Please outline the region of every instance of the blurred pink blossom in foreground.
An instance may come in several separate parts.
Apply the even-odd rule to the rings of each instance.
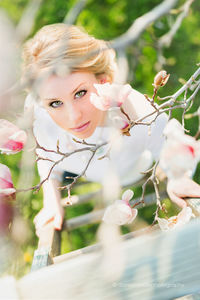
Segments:
[[[156,220],[157,220],[160,227],[162,231],[166,231],[176,229],[174,228],[182,226],[190,221],[191,217],[194,217],[193,213],[191,208],[187,206],[186,208],[185,206],[177,216],[173,216],[168,219],[161,218],[157,217]]]
[[[166,172],[168,178],[176,178],[181,177],[185,174],[192,176],[197,164],[200,159],[200,142],[194,139],[195,138],[184,133],[184,130],[181,124],[175,119],[171,119],[166,126],[163,133],[167,138],[163,146],[160,157],[160,165],[162,169]]]
[[[5,195],[10,195],[14,193],[16,191],[13,185],[12,179],[11,177],[11,173],[9,169],[6,165],[0,164],[0,196]]]
[[[120,107],[128,97],[132,90],[131,86],[128,84],[124,85],[116,84],[104,83],[106,84],[94,84],[95,89],[96,88],[98,95],[94,93],[91,93],[90,100],[93,105],[98,109],[105,111],[112,107]]]
[[[26,141],[27,137],[25,131],[21,130],[16,126],[8,121],[3,119],[0,119],[0,150],[2,153],[9,154],[14,154],[22,150]]]
[[[122,200],[116,200],[114,203],[114,204],[108,206],[105,211],[103,218],[103,221],[109,224],[113,224],[122,225],[131,223],[136,217],[138,212],[137,209],[132,209],[129,203],[130,200],[133,196],[133,191],[129,189],[124,192],[122,196]]]

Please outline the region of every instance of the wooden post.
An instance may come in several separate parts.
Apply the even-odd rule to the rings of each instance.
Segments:
[[[69,259],[78,255],[92,251],[92,252],[100,247],[97,245],[87,247],[63,255],[59,257],[60,251],[61,237],[61,233],[55,230],[53,222],[49,222],[46,226],[43,227],[39,234],[39,238],[38,249],[35,251],[32,265],[31,270],[32,271],[36,270],[54,263]],[[93,211],[87,214],[73,218],[68,220],[63,224],[63,228],[67,228],[69,231],[87,224],[91,224],[101,222],[102,217],[105,209],[98,209],[100,210]],[[193,212],[196,216],[200,216],[200,198],[185,199],[188,205],[192,208]],[[145,196],[145,204],[151,204],[155,202],[155,194],[153,193]],[[131,238],[135,236],[137,232],[133,232],[124,236],[124,238],[131,236]],[[162,194],[162,198],[167,195],[165,191],[160,194]],[[149,229],[149,228],[143,229],[146,233]],[[157,229],[158,227],[154,225],[154,229]]]

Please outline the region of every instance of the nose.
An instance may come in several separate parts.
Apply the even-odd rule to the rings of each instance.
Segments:
[[[79,106],[76,104],[68,103],[66,106],[67,116],[69,123],[70,127],[72,127],[72,128],[77,126],[78,125],[79,125],[82,115],[82,113]]]

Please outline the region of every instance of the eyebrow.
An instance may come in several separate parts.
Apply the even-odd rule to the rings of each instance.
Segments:
[[[52,98],[45,98],[45,101],[57,101],[61,99],[59,98],[54,97]],[[70,93],[70,94],[74,94],[79,88],[81,85],[86,83],[87,82],[83,82],[81,83],[71,92]]]
[[[83,82],[79,84],[71,93],[72,94],[74,94],[79,88],[82,84],[86,83],[87,82]]]

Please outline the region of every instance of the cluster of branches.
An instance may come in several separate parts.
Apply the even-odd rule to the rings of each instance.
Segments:
[[[157,99],[166,101],[159,105],[155,101],[157,90],[155,90],[152,98],[145,95],[148,102],[150,102],[153,108],[153,112],[142,117],[136,120],[131,120],[128,115],[128,112],[122,111],[129,119],[130,123],[129,131],[133,127],[139,125],[151,126],[158,116],[165,112],[169,112],[169,120],[171,117],[172,110],[180,108],[183,109],[182,120],[183,127],[185,117],[194,117],[197,113],[190,116],[186,114],[191,107],[195,97],[200,87],[200,81],[199,77],[200,73],[200,67],[183,86],[176,92],[172,95]],[[172,9],[176,6],[178,0],[166,0],[144,15],[136,19],[128,30],[122,35],[110,42],[111,46],[117,51],[120,66],[120,70],[127,70],[119,77],[118,82],[123,83],[127,80],[128,67],[127,59],[125,53],[126,48],[136,42],[147,27],[164,15],[170,13]],[[52,166],[46,178],[37,185],[25,190],[35,190],[38,191],[41,187],[49,178],[54,168],[66,158],[78,152],[90,151],[91,155],[85,167],[80,174],[72,178],[72,183],[61,187],[61,189],[67,189],[69,197],[72,188],[79,178],[85,175],[86,172],[98,149],[110,143],[109,141],[99,144],[90,144],[85,141],[78,141],[74,141],[82,144],[86,146],[71,152],[63,153],[60,149],[58,144],[57,146],[57,150],[47,149],[43,148],[36,140],[36,148],[41,149],[47,152],[52,152],[60,155],[59,159],[55,161],[52,161]],[[176,8],[173,13],[177,14],[177,18],[169,31],[157,41],[158,55],[158,60],[161,67],[165,61],[163,54],[163,47],[169,47],[175,35],[183,20],[187,15],[190,7],[194,0],[187,0],[180,8]],[[31,1],[24,13],[16,29],[16,33],[19,45],[21,44],[31,32],[37,12],[43,0],[39,1]],[[65,17],[64,22],[68,24],[73,24],[84,7],[88,2],[85,0],[80,0]],[[160,207],[160,200],[155,172],[158,162],[156,162],[153,168],[147,171],[152,173],[151,174],[143,186],[141,201],[143,201],[147,182],[151,180],[153,183],[155,188],[158,206]],[[24,82],[24,86],[31,85],[33,89],[37,89],[38,83],[44,78],[33,81],[32,78],[27,78],[27,82]],[[14,93],[23,87],[17,83],[8,93]],[[37,161],[42,160],[50,160],[38,155]],[[59,63],[49,72],[54,72],[58,67]],[[153,116],[152,121],[145,121],[149,116]],[[192,94],[188,97],[188,91],[191,90]],[[195,137],[199,138],[199,129]],[[76,64],[80,61],[73,61],[72,64]],[[64,44],[61,48],[60,52],[66,45]]]
[[[163,113],[169,112],[169,119],[171,118],[171,114],[174,109],[180,108],[183,110],[182,115],[182,125],[184,129],[184,122],[185,118],[190,118],[199,115],[199,111],[192,114],[187,113],[190,109],[194,101],[196,95],[200,88],[200,67],[196,71],[182,87],[172,95],[161,98],[159,96],[158,99],[165,102],[159,105],[155,101],[156,96],[159,86],[154,86],[154,92],[152,98],[151,98],[146,95],[145,96],[148,102],[149,101],[153,108],[153,111],[136,120],[131,120],[127,112],[121,107],[121,112],[124,113],[130,122],[130,126],[128,127],[128,131],[133,127],[138,125],[151,126],[154,121]],[[70,152],[64,153],[60,151],[59,144],[57,144],[57,150],[47,149],[43,147],[36,141],[37,146],[36,147],[47,152],[58,154],[62,157],[55,161],[43,157],[38,155],[37,161],[42,160],[47,160],[53,163],[46,178],[38,184],[29,189],[38,191],[44,183],[49,179],[52,172],[56,165],[62,162],[66,158],[71,156],[78,152],[90,151],[91,155],[85,167],[80,174],[74,177],[67,177],[67,179],[71,179],[72,181],[70,184],[60,187],[61,190],[67,189],[68,193],[68,204],[70,204],[70,200],[71,190],[73,186],[77,181],[80,177],[84,176],[92,161],[98,149],[106,145],[109,145],[108,149],[110,150],[112,146],[110,141],[105,142],[98,144],[92,144],[88,143],[84,140],[80,141],[75,139],[72,140],[77,143],[84,145],[85,147],[80,148]],[[150,175],[144,183],[142,187],[143,189],[142,194],[140,200],[137,204],[144,203],[144,199],[146,187],[148,182],[151,180],[155,189],[156,198],[158,209],[162,209],[159,192],[158,185],[158,180],[156,176],[156,169],[158,165],[159,161],[157,161],[152,168],[146,171],[145,173]],[[196,140],[199,137],[200,123],[199,124],[199,128],[195,136]],[[144,120],[153,115],[152,121],[146,121]],[[107,154],[100,158],[101,159],[109,155]],[[126,134],[127,132],[122,132],[122,134]],[[189,93],[190,90],[193,93]],[[158,211],[156,211],[157,216]]]

